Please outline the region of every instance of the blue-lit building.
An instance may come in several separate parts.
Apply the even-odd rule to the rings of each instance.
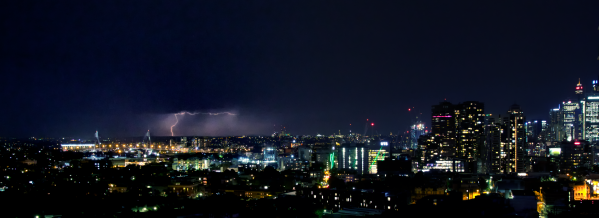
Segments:
[[[277,154],[277,150],[272,146],[265,146],[263,149],[263,159],[264,165],[265,167],[269,165],[277,165],[277,159],[276,161]]]
[[[563,127],[564,129],[564,140],[571,141],[575,139],[582,139],[582,136],[579,125],[580,121],[581,109],[579,102],[565,101],[562,104]]]
[[[417,121],[411,125],[409,135],[409,149],[416,149],[418,146],[418,141],[419,137],[426,134],[427,132],[427,130],[425,128],[425,123],[419,120],[420,121]]]
[[[589,143],[596,144],[599,140],[599,87],[598,80],[592,80],[593,90],[587,93],[586,99],[583,101],[584,109],[584,132],[585,140],[591,142]]]

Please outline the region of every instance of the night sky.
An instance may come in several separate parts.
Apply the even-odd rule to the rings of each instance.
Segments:
[[[485,113],[505,113],[513,103],[520,104],[528,119],[547,119],[549,110],[568,98],[575,99],[574,88],[580,77],[586,89],[590,89],[590,80],[599,77],[599,1],[375,1],[70,1],[16,1],[0,1],[1,40],[0,51],[0,136],[29,137],[92,137],[97,129],[102,137],[141,136],[149,129],[153,135],[171,135],[170,127],[175,121],[174,113],[183,111],[210,112],[228,111],[238,115],[211,115],[181,116],[174,135],[267,135],[283,126],[294,135],[346,133],[350,130],[363,134],[366,118],[375,123],[376,131],[382,134],[407,130],[410,121],[418,112],[429,123],[431,106],[445,100],[454,103],[472,100],[485,102]]]

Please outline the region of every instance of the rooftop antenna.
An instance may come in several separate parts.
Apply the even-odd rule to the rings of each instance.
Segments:
[[[368,125],[368,123],[369,119],[366,119],[365,126],[364,134],[362,136],[364,139],[367,133]]]

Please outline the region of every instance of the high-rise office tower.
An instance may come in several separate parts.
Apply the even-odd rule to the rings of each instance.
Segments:
[[[510,142],[508,150],[508,156],[511,163],[509,171],[514,172],[524,172],[525,169],[524,154],[526,146],[526,142],[525,138],[526,136],[525,125],[525,117],[523,111],[519,105],[513,104],[508,111],[509,118],[508,137],[510,138]]]
[[[502,116],[497,114],[495,115],[485,117],[485,140],[483,144],[483,150],[481,156],[483,171],[479,170],[480,173],[507,173],[510,162],[508,158],[509,146],[511,143],[511,139],[509,135],[508,129],[510,122],[509,116]]]
[[[438,105],[432,106],[432,115],[431,119],[432,125],[432,130],[426,141],[422,141],[430,149],[434,149],[438,151],[430,154],[436,157],[426,157],[425,160],[441,160],[456,157],[462,159],[466,164],[465,169],[468,173],[477,171],[476,161],[480,158],[480,151],[484,141],[484,119],[486,115],[484,112],[484,103],[475,101],[469,101],[454,105],[448,102],[442,102]]]
[[[533,156],[542,157],[546,156],[546,142],[545,138],[546,125],[546,121],[532,120],[534,121],[527,121],[525,126],[527,134],[526,140],[528,145],[527,152],[528,156]]]
[[[534,156],[535,148],[536,147],[535,143],[537,138],[536,137],[536,124],[539,122],[535,120],[533,124],[533,121],[525,121],[525,130],[526,134],[525,141],[526,141],[525,154],[527,156]]]
[[[563,120],[564,120],[563,112],[560,103],[560,107],[552,109],[549,111],[550,121],[548,129],[547,140],[548,141],[555,142],[559,142],[563,141],[565,137],[563,136],[565,135],[564,126]]]
[[[540,140],[543,142],[546,142],[547,140],[548,129],[548,125],[546,120],[541,120],[541,127],[540,138],[541,136]]]
[[[483,169],[481,173],[503,173],[502,161],[504,157],[503,145],[501,141],[501,137],[503,129],[501,124],[492,123],[485,126],[485,131],[486,135],[485,142],[483,148],[481,152],[481,160],[483,160]]]
[[[449,102],[442,102],[438,105],[432,106],[432,116],[431,120],[432,124],[432,134],[435,136],[441,136],[449,138],[455,138],[456,130],[455,110],[454,108],[455,106]]]
[[[580,78],[579,77],[579,82],[576,87],[576,91],[575,92],[578,98],[579,107],[580,107],[577,112],[578,112],[577,121],[578,126],[577,127],[577,133],[578,133],[576,138],[579,140],[584,140],[586,139],[585,134],[586,136],[585,129],[586,124],[585,113],[585,103],[586,103],[584,94],[583,89],[583,87],[580,82]]]
[[[417,155],[420,162],[419,168],[429,163],[439,160],[443,160],[457,157],[458,151],[456,144],[456,106],[447,101],[441,102],[437,105],[432,105],[431,128],[431,132],[418,143],[421,150]]]
[[[564,134],[564,139],[568,141],[572,141],[576,139],[581,139],[582,135],[580,130],[579,123],[580,108],[580,104],[577,102],[573,102],[569,100],[562,103],[563,122]]]
[[[599,125],[599,96],[597,93],[597,80],[593,80],[593,90],[585,94],[580,79],[578,83],[575,87],[575,93],[577,97],[573,100],[563,101],[560,107],[550,110],[550,115],[551,119],[546,134],[547,136],[546,141],[555,141],[560,142],[565,141],[569,142],[579,140],[597,141],[599,138],[599,132],[596,130]]]
[[[458,147],[458,156],[471,162],[476,160],[479,156],[480,146],[484,140],[482,136],[484,135],[484,104],[476,101],[469,101],[457,105],[455,108],[456,126],[456,143]]]
[[[563,111],[564,121],[565,137],[567,141],[583,140],[585,137],[585,133],[584,129],[585,123],[584,115],[585,107],[585,101],[583,89],[579,78],[579,83],[576,85],[575,92],[578,100],[575,103],[570,100],[563,102]]]
[[[596,144],[599,140],[599,80],[592,80],[593,89],[591,92],[587,92],[587,96],[584,102],[584,117],[585,121],[584,126],[584,135],[585,135],[584,139],[592,143],[592,144]]]
[[[533,120],[535,121],[526,121],[525,123],[526,137],[526,141],[529,142],[534,142],[538,140],[538,130],[539,132],[538,124],[539,124],[538,120]]]
[[[418,144],[418,139],[420,136],[425,134],[425,123],[419,120],[416,121],[416,122],[411,125],[409,135],[409,148],[413,149],[417,148]]]

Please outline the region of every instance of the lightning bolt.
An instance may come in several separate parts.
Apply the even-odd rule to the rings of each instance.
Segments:
[[[228,112],[208,113],[198,112],[187,112],[183,111],[185,112],[175,113],[174,115],[176,119],[176,121],[171,127],[171,136],[174,136],[173,127],[174,127],[178,124],[179,120],[178,119],[178,115],[208,115],[212,116],[221,115],[238,115]]]

